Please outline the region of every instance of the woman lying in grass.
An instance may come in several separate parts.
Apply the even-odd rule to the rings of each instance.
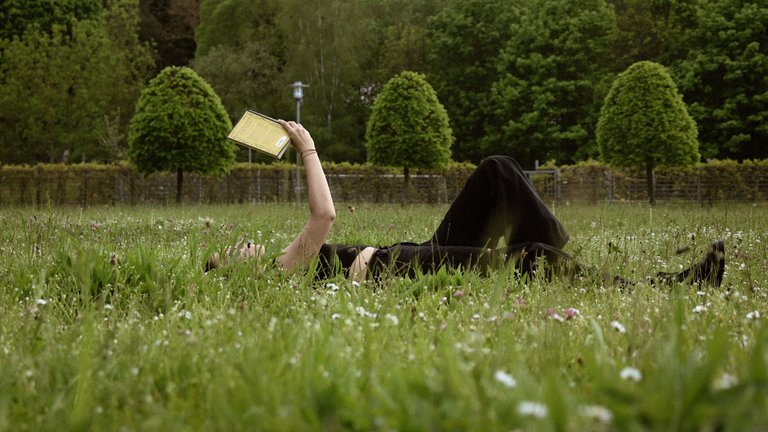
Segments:
[[[562,225],[546,206],[517,162],[507,156],[493,156],[484,160],[470,176],[431,238],[423,243],[398,243],[387,247],[329,244],[325,243],[335,219],[334,203],[313,140],[307,130],[294,122],[280,121],[292,140],[294,148],[303,159],[307,181],[310,213],[308,221],[298,235],[274,262],[287,271],[306,271],[317,261],[315,270],[318,278],[328,278],[340,273],[352,279],[379,278],[387,274],[413,277],[418,273],[431,273],[440,268],[474,270],[483,273],[508,265],[515,265],[522,275],[534,276],[538,264],[545,258],[547,273],[584,274],[591,273],[562,250],[569,238]],[[721,285],[725,264],[724,242],[716,241],[699,263],[679,273],[659,273],[650,282],[708,282],[716,286]],[[260,257],[265,252],[262,246],[249,242],[235,251],[238,258]],[[206,264],[206,271],[216,267],[223,261],[216,255]],[[620,284],[627,281],[618,276],[612,279]],[[506,247],[498,248],[499,241],[504,238]]]

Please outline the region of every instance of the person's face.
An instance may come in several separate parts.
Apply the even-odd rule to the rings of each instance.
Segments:
[[[263,245],[249,241],[247,242],[239,242],[233,246],[227,247],[223,257],[217,252],[208,260],[205,267],[207,271],[217,268],[225,264],[231,259],[238,260],[246,260],[254,258],[259,259],[264,255],[265,249]]]
[[[255,258],[259,259],[264,255],[265,249],[263,245],[254,243],[250,241],[243,244],[239,249],[238,254],[240,258],[246,259]]]

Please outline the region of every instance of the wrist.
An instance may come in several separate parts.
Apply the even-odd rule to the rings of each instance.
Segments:
[[[315,148],[311,148],[309,149],[305,149],[300,151],[299,154],[302,159],[304,159],[309,156],[314,155],[312,154],[317,155],[317,152]]]

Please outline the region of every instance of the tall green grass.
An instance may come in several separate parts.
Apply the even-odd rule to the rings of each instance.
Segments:
[[[768,260],[766,206],[734,205],[710,208],[670,205],[651,210],[643,206],[565,206],[554,209],[573,237],[566,250],[597,270],[640,280],[658,270],[674,271],[695,262],[714,238],[726,240],[728,266],[724,286],[618,287],[597,278],[520,281],[509,268],[490,275],[436,273],[413,280],[394,278],[377,285],[336,279],[317,282],[303,275],[286,276],[253,260],[206,274],[201,265],[207,256],[245,238],[266,243],[268,255],[274,255],[301,229],[307,210],[288,205],[218,207],[54,209],[2,209],[0,217],[0,430],[743,430],[768,429],[768,311],[766,295]],[[382,244],[428,238],[446,208],[437,206],[340,206],[331,242]]]

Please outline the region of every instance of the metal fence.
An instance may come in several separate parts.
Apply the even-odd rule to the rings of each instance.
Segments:
[[[113,205],[162,204],[175,202],[176,176],[162,172],[143,177],[127,166],[61,166],[0,167],[0,205]],[[657,201],[686,201],[702,203],[721,201],[743,201],[752,202],[768,200],[768,164],[736,165],[706,165],[683,170],[657,171],[656,192]],[[303,174],[297,179],[295,170],[285,166],[254,166],[239,166],[223,177],[216,177],[188,174],[184,178],[183,201],[201,203],[288,202],[296,200],[297,192],[302,202],[306,200]],[[648,200],[644,173],[630,170],[612,170],[602,166],[570,166],[561,169],[525,171],[544,202],[627,202]],[[399,203],[403,201],[404,177],[398,170],[378,167],[331,166],[324,168],[332,194],[337,202]],[[421,170],[411,175],[410,202],[433,203],[450,203],[459,192],[472,171],[472,167],[455,167],[450,169],[433,171]]]

